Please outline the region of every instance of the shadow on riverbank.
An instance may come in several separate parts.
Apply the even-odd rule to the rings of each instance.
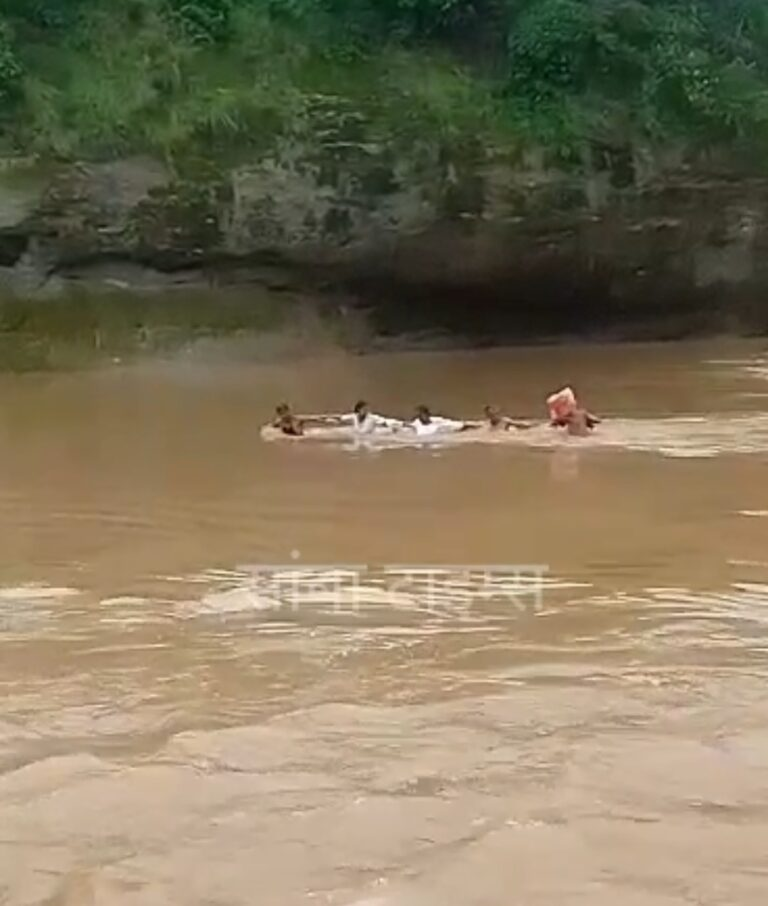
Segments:
[[[190,290],[143,294],[120,291],[105,292],[79,291],[46,300],[0,299],[0,371],[17,372],[77,369],[121,362],[186,354],[222,356],[221,342],[241,350],[240,355],[269,359],[301,354],[327,344],[356,345],[347,320],[311,300],[298,295],[248,289],[223,292]]]
[[[651,295],[644,305],[607,300],[598,287],[557,282],[556,275],[549,283],[485,288],[469,287],[434,292],[427,286],[390,286],[385,282],[347,285],[345,291],[276,291],[255,284],[216,288],[188,287],[149,292],[110,289],[78,288],[48,299],[0,298],[0,371],[15,372],[77,369],[152,358],[185,357],[199,361],[291,359],[334,348],[357,354],[380,351],[485,348],[501,346],[603,342],[670,341],[726,335],[757,336],[768,333],[768,318],[759,300],[747,299],[724,306],[715,294],[708,298],[680,296],[673,305]]]

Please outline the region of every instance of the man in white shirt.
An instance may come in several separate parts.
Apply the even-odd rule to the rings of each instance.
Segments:
[[[393,432],[404,426],[402,421],[372,413],[366,401],[360,400],[355,405],[353,412],[341,417],[342,424],[351,426],[355,434],[371,434],[379,432]]]
[[[416,408],[416,417],[408,426],[416,432],[417,436],[426,436],[449,433],[454,433],[466,430],[474,426],[467,423],[439,416],[433,416],[429,408],[423,404]]]

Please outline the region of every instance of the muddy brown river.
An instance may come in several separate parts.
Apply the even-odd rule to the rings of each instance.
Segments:
[[[0,377],[0,905],[5,906],[514,906],[734,906],[764,906],[768,885],[768,361],[764,344],[731,343],[351,356],[333,353],[289,363],[206,363],[199,357],[82,373]],[[450,415],[475,416],[485,401],[502,404],[511,415],[542,416],[544,396],[569,381],[606,420],[592,439],[561,439],[539,430],[510,442],[410,445],[261,441],[259,427],[283,397],[303,410],[346,410],[361,395],[386,414],[406,414],[420,401]]]

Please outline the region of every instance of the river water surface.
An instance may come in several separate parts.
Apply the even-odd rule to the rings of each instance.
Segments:
[[[76,374],[5,376],[0,381],[0,900],[3,906],[98,904],[425,906],[761,904],[768,890],[768,360],[761,346],[732,343],[358,356],[330,354],[289,364],[205,364],[196,359]],[[607,421],[592,440],[561,440],[539,430],[507,442],[366,448],[345,443],[261,442],[258,428],[283,397],[303,410],[337,410],[367,396],[378,410],[398,415],[422,400],[449,414],[472,416],[489,400],[520,416],[540,416],[544,396],[568,380]]]

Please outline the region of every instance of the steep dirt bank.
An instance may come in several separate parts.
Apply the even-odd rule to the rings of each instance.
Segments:
[[[0,290],[20,296],[52,297],[73,286],[118,287],[136,290],[255,285],[331,297],[344,308],[364,307],[379,334],[441,329],[483,339],[579,334],[637,337],[675,337],[710,331],[758,332],[768,329],[768,224],[768,182],[699,166],[617,155],[578,175],[544,169],[533,157],[513,164],[488,159],[459,169],[437,163],[426,174],[341,152],[315,160],[310,153],[284,149],[273,159],[227,169],[206,165],[175,174],[159,161],[138,158],[102,163],[42,165],[20,160],[6,160],[0,182]]]

